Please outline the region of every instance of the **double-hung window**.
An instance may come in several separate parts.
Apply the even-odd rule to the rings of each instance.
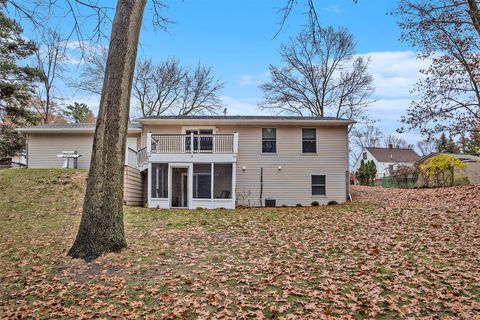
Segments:
[[[324,175],[312,175],[311,178],[311,191],[312,195],[326,195],[326,176]]]
[[[316,130],[315,128],[302,128],[302,153],[316,153],[317,151],[317,147]]]
[[[262,153],[277,153],[277,149],[276,128],[262,128]]]

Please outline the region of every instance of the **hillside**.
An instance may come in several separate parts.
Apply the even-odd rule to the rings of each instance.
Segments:
[[[125,220],[128,248],[120,253],[103,256],[91,263],[67,258],[66,252],[72,243],[79,223],[86,172],[70,170],[0,170],[0,307],[0,319],[98,318],[193,319],[227,318],[330,319],[404,319],[475,319],[480,317],[480,267],[479,188],[474,187],[416,190],[369,188],[354,188],[354,204],[298,208],[277,208],[229,210],[163,210],[126,207]]]

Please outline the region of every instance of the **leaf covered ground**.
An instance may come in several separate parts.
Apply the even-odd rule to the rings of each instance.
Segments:
[[[439,189],[407,190],[357,187],[353,189],[354,202],[346,205],[297,208],[180,211],[126,207],[125,220],[129,248],[120,253],[106,255],[89,264],[66,257],[66,251],[72,243],[79,223],[86,173],[78,170],[0,170],[0,318],[127,318],[206,319],[214,318],[353,319],[397,319],[401,318],[440,319],[474,319],[480,316],[480,186]]]

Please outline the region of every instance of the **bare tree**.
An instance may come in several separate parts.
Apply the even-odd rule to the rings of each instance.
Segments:
[[[434,139],[423,139],[425,140],[418,141],[416,144],[416,146],[421,155],[424,156],[428,155],[436,151],[436,143]]]
[[[31,105],[41,117],[41,121],[44,123],[48,123],[55,108],[58,104],[53,103],[55,86],[58,79],[62,78],[62,75],[65,70],[65,63],[67,62],[66,47],[66,42],[62,39],[59,31],[49,29],[42,35],[41,40],[37,45],[38,49],[36,52],[36,68],[41,71],[42,75],[41,82],[36,91],[36,97],[39,102]]]
[[[86,50],[84,54],[84,68],[78,78],[78,80],[70,81],[69,85],[73,88],[97,95],[101,95],[102,91],[102,86],[105,73],[105,69],[107,60],[107,48],[100,46],[94,46]]]
[[[314,116],[321,117],[325,116],[342,117],[349,119],[361,119],[366,118],[366,107],[372,102],[371,98],[373,94],[373,78],[368,71],[368,59],[354,56],[355,52],[355,45],[353,37],[346,29],[336,29],[329,28],[317,28],[314,37],[311,32],[303,31],[288,43],[281,46],[280,53],[284,65],[280,67],[270,65],[269,69],[271,80],[262,84],[261,88],[264,93],[264,100],[259,103],[260,107],[264,109],[271,109],[275,113],[280,114],[284,113],[302,116]]]
[[[318,16],[314,0],[286,0],[285,5],[278,10],[280,14],[280,26],[275,36],[276,36],[280,33],[288,18],[292,12],[295,7],[300,6],[307,10],[305,10],[305,14],[307,18],[307,27],[310,33],[311,32],[313,37],[315,37],[315,30],[320,27],[319,16]],[[352,0],[353,3],[357,3],[359,0]],[[473,1],[475,0],[468,0]]]
[[[216,79],[212,72],[212,68],[198,64],[195,68],[187,71],[182,84],[181,100],[176,113],[179,115],[192,115],[208,113],[214,113],[223,106],[218,93],[223,87],[224,83]]]
[[[356,127],[351,133],[353,145],[362,150],[367,147],[380,147],[382,143],[384,136],[383,132],[376,126],[372,124],[367,125],[360,128]]]
[[[402,148],[406,148],[410,147],[406,140],[403,138],[395,134],[390,134],[385,136],[384,135],[384,140],[383,142],[385,147]]]
[[[181,86],[186,76],[185,72],[177,59],[169,59],[160,63],[159,65],[154,65],[151,59],[140,61],[137,65],[137,69],[133,87],[133,95],[138,100],[139,108],[144,117],[160,115],[172,110],[173,107],[178,104],[181,92]]]
[[[454,134],[459,134],[467,130],[473,130],[476,122],[480,120],[480,57],[477,53],[480,49],[479,15],[477,1],[463,0],[401,0],[395,13],[401,18],[399,24],[403,31],[402,39],[417,47],[421,50],[419,59],[431,59],[430,67],[420,71],[426,76],[416,84],[413,92],[418,97],[412,103],[402,120],[410,129],[419,130],[424,134],[430,135],[447,130]]]

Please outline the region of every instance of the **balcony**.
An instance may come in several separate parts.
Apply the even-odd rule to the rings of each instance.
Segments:
[[[147,154],[150,162],[172,161],[179,162],[224,161],[229,162],[236,161],[236,156],[238,152],[238,133],[228,134],[156,134],[148,133],[147,138]]]

